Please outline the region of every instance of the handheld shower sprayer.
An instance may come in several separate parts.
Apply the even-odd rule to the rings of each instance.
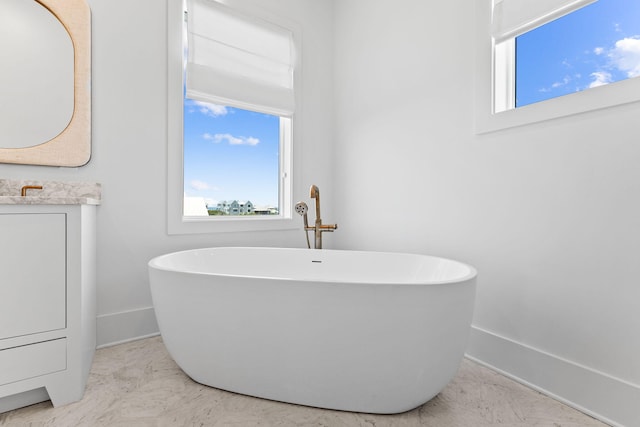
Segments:
[[[310,250],[310,244],[308,232],[309,231],[308,220],[307,211],[308,213],[308,207],[306,203],[301,201],[302,202],[298,202],[295,206],[295,210],[299,215],[303,216],[303,218],[305,233],[308,247]]]

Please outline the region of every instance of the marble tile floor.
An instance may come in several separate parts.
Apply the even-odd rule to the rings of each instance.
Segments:
[[[250,427],[254,426],[387,427],[431,426],[440,427],[527,426],[576,427],[606,426],[603,423],[513,381],[491,370],[465,359],[453,381],[436,397],[420,407],[405,413],[394,415],[374,415],[326,410],[270,401],[218,390],[195,383],[181,371],[167,353],[160,337],[154,337],[97,350],[84,398],[79,402],[56,408],[46,402],[0,414],[0,426],[50,426],[59,427],[96,426],[149,427],[182,426]]]

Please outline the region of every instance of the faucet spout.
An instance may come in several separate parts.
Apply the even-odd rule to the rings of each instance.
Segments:
[[[320,193],[319,189],[316,185],[312,185],[310,189],[310,197],[315,198],[316,210],[316,218],[314,224],[311,228],[305,220],[305,231],[314,231],[314,249],[322,249],[322,232],[332,232],[337,229],[337,224],[322,224],[320,209]]]
[[[42,186],[38,185],[26,185],[21,188],[21,197],[26,197],[27,193],[27,190],[32,190],[30,189],[37,190],[42,190],[43,188]]]
[[[316,185],[312,185],[310,188],[310,197],[315,199],[316,215],[316,219],[315,223],[316,225],[321,224],[320,205],[320,193],[319,189]]]

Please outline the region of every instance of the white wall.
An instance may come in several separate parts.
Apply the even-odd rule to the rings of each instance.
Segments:
[[[0,164],[0,175],[4,178],[21,178],[99,181],[103,184],[103,203],[98,209],[98,344],[105,344],[157,332],[153,313],[146,268],[147,261],[156,255],[180,249],[211,246],[307,246],[302,230],[282,232],[224,233],[204,235],[168,236],[166,222],[167,177],[166,104],[166,0],[88,0],[92,13],[93,35],[92,39],[93,155],[89,165],[76,169],[68,169]],[[301,163],[294,177],[300,189],[294,196],[295,200],[309,200],[308,187],[314,183],[327,190],[332,184],[332,177],[327,166],[331,158],[332,44],[331,29],[332,3],[307,0],[273,0],[274,11],[300,24],[303,34],[303,121],[301,134],[296,136]],[[258,0],[234,0],[227,3],[258,4],[264,8],[266,3]],[[326,217],[331,219],[331,204],[322,207]]]
[[[299,22],[303,28],[304,110],[298,173],[299,190],[294,199],[308,200],[307,186],[315,182],[323,191],[323,218],[341,225],[324,243],[349,248],[438,254],[469,262],[479,269],[477,305],[469,354],[602,416],[629,425],[640,425],[634,402],[640,401],[640,289],[637,278],[640,272],[640,167],[638,105],[629,105],[482,136],[473,133],[474,13],[469,1],[451,0],[445,2],[361,0],[274,0],[274,11]],[[95,180],[103,183],[103,203],[98,210],[98,280],[99,342],[107,343],[155,332],[145,263],[155,255],[185,248],[228,245],[305,246],[303,231],[171,236],[166,235],[166,1],[154,0],[89,0],[93,17],[93,159],[79,170],[0,164],[0,176],[7,178]],[[259,0],[229,0],[243,4],[266,6]]]
[[[481,136],[474,134],[474,10],[471,2],[459,0],[441,2],[364,0],[335,1],[336,175],[336,219],[342,225],[335,237],[339,247],[435,254],[468,262],[479,269],[477,304],[468,354],[612,422],[640,426],[640,376],[640,183],[639,104],[633,104]]]

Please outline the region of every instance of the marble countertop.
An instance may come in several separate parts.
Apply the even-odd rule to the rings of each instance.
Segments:
[[[101,201],[96,199],[85,197],[66,197],[28,196],[24,197],[20,196],[0,196],[0,205],[5,204],[33,204],[48,205],[75,204],[100,205]]]
[[[97,205],[101,204],[101,184],[93,182],[76,182],[33,180],[12,180],[0,179],[0,204],[38,204],[42,205],[79,204]],[[43,189],[32,188],[27,190],[26,196],[21,196],[21,191],[24,186],[39,187]]]

